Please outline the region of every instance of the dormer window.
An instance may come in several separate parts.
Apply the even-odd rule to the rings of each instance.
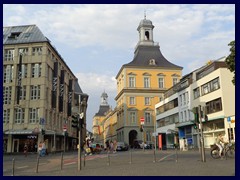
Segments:
[[[150,59],[149,61],[149,65],[156,65],[155,59]]]
[[[21,33],[22,32],[12,32],[10,36],[7,38],[13,39],[17,39]]]

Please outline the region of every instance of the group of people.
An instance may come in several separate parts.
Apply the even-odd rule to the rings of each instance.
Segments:
[[[112,139],[110,142],[108,141],[106,141],[105,145],[106,143],[106,148],[107,152],[109,152],[116,153],[117,145],[117,141],[116,140],[112,141]]]

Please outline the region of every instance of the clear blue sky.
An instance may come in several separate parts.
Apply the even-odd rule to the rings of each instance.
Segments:
[[[116,104],[114,100],[117,94],[115,78],[122,65],[133,60],[135,46],[138,41],[138,33],[137,28],[140,22],[144,17],[144,10],[146,10],[147,19],[151,20],[155,27],[153,33],[154,41],[159,43],[162,54],[171,62],[183,67],[183,75],[184,75],[203,65],[209,60],[214,60],[230,54],[228,43],[235,39],[235,5],[217,4],[212,5],[210,4],[205,5],[171,4],[143,4],[122,4],[118,5],[110,4],[100,4],[96,5],[92,4],[31,4],[3,4],[3,26],[11,26],[36,24],[47,38],[51,40],[52,44],[54,45],[74,74],[78,77],[80,86],[85,93],[89,94],[89,98],[87,114],[87,129],[92,131],[92,118],[99,109],[101,93],[105,90],[109,97],[109,104],[114,108]]]

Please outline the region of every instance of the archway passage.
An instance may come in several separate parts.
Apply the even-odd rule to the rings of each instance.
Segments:
[[[134,144],[134,140],[137,139],[137,134],[138,134],[136,130],[131,130],[129,133],[129,144],[131,148],[132,148]]]

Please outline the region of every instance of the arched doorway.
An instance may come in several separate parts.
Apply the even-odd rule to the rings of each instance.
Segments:
[[[133,147],[134,140],[137,139],[137,134],[138,134],[136,130],[131,130],[129,133],[129,143],[130,147]]]

